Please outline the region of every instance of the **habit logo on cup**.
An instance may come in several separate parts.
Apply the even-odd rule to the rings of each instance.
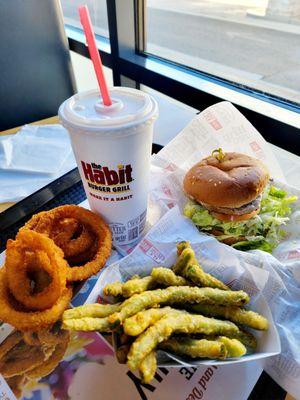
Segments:
[[[130,183],[134,180],[132,176],[132,168],[131,164],[126,165],[120,164],[117,165],[117,169],[110,169],[109,167],[98,164],[93,162],[91,163],[85,162],[81,160],[82,171],[85,178],[90,189],[92,189],[95,191],[105,192],[107,194],[121,194],[126,192],[126,194],[121,197],[117,197],[101,198],[103,200],[112,202],[116,201],[120,201],[127,200],[132,198],[132,194],[128,194],[131,190]],[[92,196],[96,196],[94,195],[91,193]]]
[[[86,180],[96,183],[104,185],[113,185],[129,183],[133,181],[132,174],[132,170],[131,163],[125,166],[121,164],[118,165],[118,170],[109,169],[108,167],[104,166],[94,163],[88,163],[81,161],[83,172]]]

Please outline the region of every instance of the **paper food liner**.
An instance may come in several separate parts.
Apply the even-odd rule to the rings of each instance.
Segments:
[[[170,268],[174,263],[177,257],[176,243],[185,240],[189,240],[202,267],[208,272],[219,278],[234,290],[244,290],[252,296],[249,308],[265,316],[269,321],[270,327],[267,332],[250,331],[257,337],[258,347],[255,352],[238,359],[228,359],[223,361],[205,360],[193,360],[187,357],[176,356],[163,351],[159,352],[158,365],[163,366],[177,366],[187,365],[192,366],[205,364],[210,365],[226,365],[261,359],[280,353],[280,341],[267,300],[270,280],[269,272],[260,269],[239,257],[239,251],[236,256],[229,246],[221,245],[212,237],[200,233],[188,219],[182,216],[177,206],[171,210],[157,223],[129,256],[106,268],[100,277],[87,302],[96,301],[99,295],[105,298],[102,291],[104,286],[117,280],[126,281],[132,276],[138,274],[142,276],[149,275],[153,267],[162,266]]]

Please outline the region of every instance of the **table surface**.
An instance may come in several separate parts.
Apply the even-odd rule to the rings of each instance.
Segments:
[[[34,125],[39,125],[54,124],[59,122],[58,116],[54,116],[49,118],[38,121],[31,123]],[[0,135],[7,135],[16,133],[22,127],[17,127],[1,132],[0,131]],[[0,212],[1,212],[13,205],[15,203],[4,203],[0,204]],[[295,400],[291,395],[287,394],[285,400]],[[275,150],[277,149],[277,151],[275,151],[276,153],[279,149],[274,146]]]
[[[59,122],[58,116],[54,116],[49,118],[38,121],[32,123],[32,125],[41,125],[54,124]],[[0,132],[1,137],[2,136],[6,135],[13,134],[17,133],[20,129],[22,127],[17,127],[4,131]],[[16,204],[12,202],[9,202],[5,203],[0,203],[0,213],[14,204]]]

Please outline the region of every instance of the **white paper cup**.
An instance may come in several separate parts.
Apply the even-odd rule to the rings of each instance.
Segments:
[[[116,87],[110,89],[113,104],[108,107],[103,105],[98,91],[94,90],[77,94],[64,102],[59,109],[59,116],[63,125],[69,132],[78,167],[90,206],[93,211],[102,215],[109,224],[112,231],[114,243],[120,245],[132,243],[139,238],[145,226],[147,207],[151,151],[153,134],[153,124],[158,115],[158,109],[156,101],[146,93],[135,89]]]

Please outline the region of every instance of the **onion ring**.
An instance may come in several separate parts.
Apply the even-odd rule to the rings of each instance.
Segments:
[[[50,357],[46,361],[32,369],[27,372],[26,375],[29,379],[41,378],[48,375],[49,374],[53,371],[62,359],[67,349],[69,340],[69,334],[67,334],[62,342],[57,344],[53,352]]]
[[[0,348],[0,360],[16,345],[23,339],[22,333],[18,331],[14,331],[1,343]]]
[[[54,241],[63,251],[66,259],[69,264],[67,279],[69,281],[82,281],[97,273],[104,265],[111,252],[112,241],[111,234],[108,226],[101,217],[88,210],[75,205],[64,205],[49,211],[37,214],[30,219],[21,230],[30,229],[46,235]]]
[[[34,368],[40,364],[44,362],[45,356],[43,350],[37,346],[30,346],[26,345],[23,341],[21,341],[9,351],[6,355],[0,362],[0,373],[6,378],[13,377],[13,376],[22,374],[29,370]]]
[[[66,286],[67,264],[63,257],[63,253],[61,249],[54,244],[53,241],[44,235],[33,231],[25,230],[19,232],[15,241],[9,239],[7,246],[5,265],[6,269],[8,286],[15,299],[30,310],[44,310],[51,307],[58,299]],[[50,284],[42,288],[36,283],[39,282],[38,274],[40,270],[45,271],[51,278]],[[30,286],[33,281],[35,285],[34,289]],[[37,287],[40,291],[36,291]]]
[[[80,254],[85,252],[93,246],[94,242],[94,236],[86,227],[81,225],[76,219],[72,218],[65,218],[57,222],[56,228],[59,232],[50,236],[54,241],[63,251],[66,258],[69,259],[76,258]]]
[[[44,354],[44,361],[47,361],[51,356],[55,349],[55,345],[42,344],[41,346],[40,344],[40,347],[42,350]]]
[[[56,333],[52,333],[51,331],[47,330],[43,330],[38,333],[38,336],[41,343],[45,343],[49,345],[56,345],[65,342],[66,338],[70,337],[69,336],[69,332],[65,330],[60,330]]]
[[[66,337],[69,335],[68,331],[60,329],[56,330],[55,329],[55,324],[53,327],[35,332],[30,331],[24,332],[23,338],[25,342],[29,345],[34,345],[38,346],[43,344],[50,345],[54,345],[54,346],[65,341]]]
[[[30,330],[38,330],[54,324],[59,319],[66,308],[67,308],[72,297],[72,289],[67,287],[64,290],[59,298],[53,306],[47,310],[30,312],[22,310],[22,307],[18,304],[9,291],[9,290],[6,278],[6,269],[2,268],[0,272],[0,320],[9,323],[18,329],[23,331]]]
[[[6,381],[8,385],[14,394],[16,398],[21,398],[22,394],[22,388],[25,382],[26,378],[24,375],[17,375],[10,378],[7,378]]]
[[[4,377],[9,379],[18,376],[22,376],[26,375],[29,379],[36,379],[41,378],[47,375],[56,367],[63,357],[66,351],[70,339],[70,335],[68,331],[61,330],[59,324],[54,324],[49,331],[43,330],[35,334],[40,336],[38,341],[34,336],[34,345],[29,345],[27,341],[31,336],[29,332],[23,333],[19,331],[15,331],[9,336],[5,340],[0,346],[1,357],[0,362],[0,372]],[[18,380],[11,379],[12,384],[17,383]]]
[[[38,332],[26,331],[23,334],[23,339],[25,343],[31,346],[38,346],[40,345],[40,341],[38,336]]]
[[[63,250],[65,258],[67,259],[70,265],[86,263],[96,252],[95,241],[95,234],[80,223],[74,218],[69,217],[60,219],[53,220],[54,216],[49,214],[60,208],[59,207],[48,212],[42,212],[33,216],[30,221],[25,224],[24,229],[28,228],[47,235]]]

